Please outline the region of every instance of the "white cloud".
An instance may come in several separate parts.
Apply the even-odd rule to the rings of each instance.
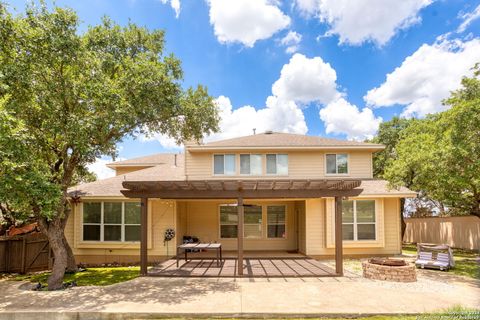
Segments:
[[[252,135],[254,127],[257,134],[268,130],[272,130],[278,132],[287,132],[292,133],[305,134],[308,130],[302,110],[292,101],[282,101],[276,97],[272,96],[267,97],[266,107],[258,110],[251,106],[243,106],[234,110],[229,97],[221,96],[215,99],[220,111],[221,120],[220,125],[220,132],[205,138],[205,141],[211,141],[225,139],[239,136]]]
[[[140,135],[139,138],[141,142],[155,141],[159,142],[162,147],[166,149],[173,150],[179,150],[183,149],[183,145],[178,145],[174,139],[164,134],[156,133],[150,133],[148,136],[144,135]]]
[[[110,163],[112,162],[111,158],[105,157],[101,157],[103,158],[97,158],[95,162],[86,166],[90,172],[94,172],[99,180],[109,178],[115,176],[115,171],[107,167],[106,164]],[[125,160],[122,158],[117,158],[119,159],[115,159],[118,161]]]
[[[360,111],[358,107],[350,103],[343,98],[337,100],[330,103],[325,107],[320,110],[319,114],[321,119],[325,124],[326,133],[339,133],[346,134],[348,139],[360,140],[361,141],[373,137],[377,130],[379,125],[382,121],[382,117],[375,117],[372,110],[368,108],[364,108]]]
[[[293,53],[297,51],[298,51],[299,45],[302,39],[302,35],[294,31],[289,31],[286,36],[281,39],[280,42],[281,45],[286,47],[286,52],[289,53]]]
[[[444,40],[430,45],[424,44],[414,53],[405,59],[402,64],[386,77],[386,81],[378,87],[370,90],[364,98],[368,106],[377,107],[386,107],[398,104],[407,106],[403,112],[403,116],[420,116],[445,110],[446,106],[441,105],[441,101],[449,96],[451,91],[458,89],[463,76],[471,76],[474,64],[480,61],[480,39],[474,39],[466,42],[458,40]]]
[[[222,43],[231,43],[238,42],[243,44],[248,47],[253,47],[256,41],[269,38],[277,32],[287,27],[290,23],[290,18],[283,13],[278,7],[276,2],[267,0],[237,0],[233,1],[217,0],[209,0],[210,9],[209,13],[210,17],[210,22],[214,28],[214,32],[218,40]]]
[[[339,42],[355,45],[359,45],[366,41],[371,41],[379,45],[383,45],[389,41],[399,30],[406,29],[412,25],[418,23],[421,19],[418,14],[421,9],[432,3],[432,0],[332,0],[296,0],[296,6],[300,12],[308,16],[314,16],[318,17],[320,21],[328,24],[330,28],[327,32],[327,35],[335,34],[339,36]]]
[[[461,15],[460,18],[463,20],[461,24],[457,29],[457,32],[460,33],[464,32],[471,23],[475,20],[479,18],[480,18],[480,5],[478,5],[474,11]]]
[[[177,18],[178,18],[180,14],[181,5],[180,0],[159,0],[164,4],[165,4],[169,3],[171,7],[175,12],[176,19]]]
[[[283,66],[280,77],[273,85],[272,90],[273,94],[279,98],[285,101],[293,100],[302,103],[309,103],[315,101],[326,104],[339,97],[337,90],[336,80],[337,78],[335,70],[331,67],[329,63],[324,62],[321,57],[308,58],[299,53],[293,55],[288,64]]]

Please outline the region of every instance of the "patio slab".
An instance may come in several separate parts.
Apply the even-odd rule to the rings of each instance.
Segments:
[[[351,278],[347,281],[335,281],[339,278],[173,278],[146,277],[110,286],[102,287],[78,287],[64,291],[52,292],[35,292],[21,289],[22,282],[0,280],[0,319],[23,319],[34,314],[43,318],[60,319],[94,319],[111,318],[120,319],[171,316],[197,316],[202,315],[206,317],[221,316],[231,317],[240,316],[311,316],[334,315],[411,314],[438,310],[460,305],[472,308],[480,308],[480,282],[438,281],[422,278],[417,283],[394,283]]]
[[[244,277],[271,277],[330,277],[336,275],[334,269],[314,259],[306,257],[300,258],[248,258],[244,259]],[[237,273],[237,259],[224,259],[219,265],[215,259],[197,259],[192,260],[180,260],[178,268],[175,259],[166,260],[151,268],[148,271],[149,276],[170,277],[240,277]]]

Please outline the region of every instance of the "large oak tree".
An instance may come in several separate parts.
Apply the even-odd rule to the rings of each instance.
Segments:
[[[18,211],[33,215],[48,238],[55,257],[52,273],[48,281],[49,290],[61,288],[65,270],[76,268],[72,251],[65,239],[64,230],[70,211],[67,189],[86,174],[86,166],[102,155],[115,155],[117,143],[127,136],[158,132],[174,138],[178,141],[197,139],[218,129],[218,110],[204,87],[182,89],[182,72],[180,61],[172,55],[165,55],[164,31],[150,30],[131,23],[122,27],[105,17],[100,25],[90,27],[84,32],[79,31],[79,20],[75,12],[69,9],[28,6],[23,14],[13,15],[0,3],[0,89],[2,128],[0,140],[2,152],[0,188],[0,203],[7,203]]]

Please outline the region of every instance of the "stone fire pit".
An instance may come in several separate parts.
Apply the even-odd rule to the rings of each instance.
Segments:
[[[363,276],[370,279],[383,280],[399,282],[416,282],[416,269],[414,265],[408,265],[404,260],[398,259],[392,259],[374,258],[367,261],[362,262]]]

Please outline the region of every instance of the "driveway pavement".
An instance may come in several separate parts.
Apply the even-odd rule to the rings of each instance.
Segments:
[[[116,313],[115,319],[134,317],[187,315],[221,316],[252,315],[273,316],[278,315],[379,314],[399,313],[404,314],[419,313],[438,310],[460,305],[472,308],[480,308],[480,282],[457,277],[438,281],[421,276],[416,283],[396,283],[371,280],[353,276],[338,278],[282,278],[240,279],[218,278],[140,278],[119,284],[103,287],[79,287],[59,292],[38,292],[30,291],[31,283],[8,281],[4,280],[0,281],[0,319],[22,319],[41,314],[43,319],[96,318],[112,317],[111,313]]]

